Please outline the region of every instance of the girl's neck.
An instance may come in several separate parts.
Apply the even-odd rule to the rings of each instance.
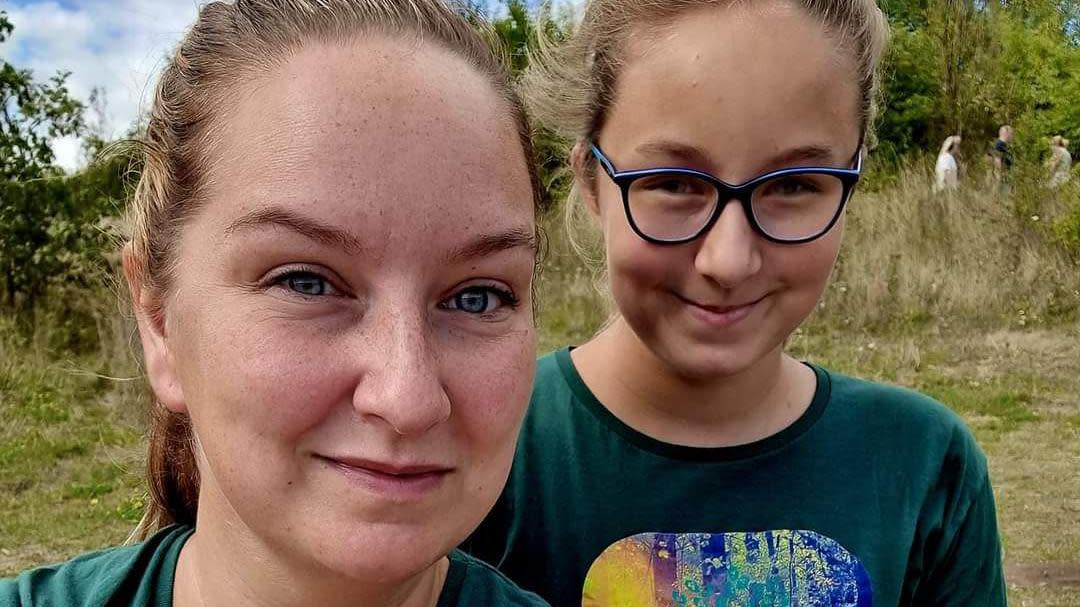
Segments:
[[[283,607],[348,605],[354,607],[435,607],[449,570],[449,561],[445,557],[408,581],[390,586],[383,582],[369,584],[330,572],[312,562],[300,563],[276,551],[253,535],[241,522],[226,517],[236,515],[211,488],[205,486],[201,492],[196,530],[181,551],[174,582],[173,603],[176,607]]]
[[[809,407],[816,389],[816,377],[812,370],[783,353],[782,346],[768,353],[740,372],[706,381],[692,380],[679,376],[644,344],[623,320],[619,319],[572,354],[575,365],[583,380],[600,402],[619,419],[641,433],[666,443],[698,447],[726,447],[751,443],[775,434],[794,423]]]

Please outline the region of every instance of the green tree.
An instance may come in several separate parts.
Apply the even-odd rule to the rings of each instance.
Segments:
[[[59,73],[45,83],[34,82],[32,71],[18,68],[0,57],[0,273],[3,298],[9,308],[21,301],[30,304],[45,292],[50,280],[69,275],[78,252],[74,249],[65,250],[62,245],[74,245],[88,226],[96,224],[86,213],[95,213],[95,206],[88,203],[85,187],[61,178],[62,172],[55,166],[50,141],[56,137],[80,134],[84,127],[82,103],[71,96],[66,87],[67,73]],[[0,11],[0,42],[6,41],[14,29],[5,12]]]
[[[0,180],[15,180],[39,177],[53,170],[54,155],[49,142],[54,138],[71,135],[78,135],[83,127],[83,105],[69,94],[66,84],[69,72],[59,72],[44,83],[34,82],[32,71],[18,68],[0,57]],[[14,28],[4,11],[0,11],[0,44],[11,35]]]
[[[541,40],[556,44],[570,34],[572,27],[572,11],[568,4],[545,4],[538,10],[531,10],[528,2],[524,0],[501,0],[500,17],[490,18],[493,28],[511,59],[511,67],[515,76],[520,76],[528,66],[531,53],[535,52]],[[552,133],[543,129],[537,129],[534,138],[535,155],[540,168],[541,178],[555,201],[561,199],[561,194],[569,185],[563,157],[563,142],[558,141]]]

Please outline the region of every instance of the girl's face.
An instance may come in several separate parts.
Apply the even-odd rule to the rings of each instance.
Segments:
[[[490,83],[462,60],[429,45],[383,39],[344,45],[311,46],[290,57],[278,71],[241,88],[216,137],[204,206],[182,229],[173,284],[160,326],[142,321],[149,373],[157,396],[168,408],[190,414],[198,441],[201,482],[199,522],[231,527],[262,549],[357,578],[398,582],[428,567],[465,538],[492,506],[507,477],[516,436],[532,387],[535,341],[530,295],[534,264],[534,214],[529,177],[515,125]]]
[[[787,3],[737,3],[734,7],[694,10],[671,23],[630,37],[627,62],[620,75],[615,98],[598,143],[619,171],[660,167],[686,167],[708,172],[729,183],[741,183],[773,170],[798,166],[849,168],[859,146],[858,95],[853,63],[814,20]],[[714,378],[738,373],[777,349],[814,308],[825,286],[840,246],[842,222],[818,240],[799,245],[772,244],[754,233],[739,202],[727,204],[711,230],[688,244],[660,246],[645,242],[630,229],[618,187],[598,168],[585,188],[587,201],[598,215],[604,232],[611,288],[620,313],[641,341],[676,373],[691,378]]]

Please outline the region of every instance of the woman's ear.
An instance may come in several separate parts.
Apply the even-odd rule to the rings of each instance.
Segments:
[[[187,409],[177,372],[175,361],[166,329],[167,325],[163,303],[146,288],[144,278],[141,274],[141,269],[130,241],[123,248],[122,263],[136,319],[148,377],[153,391],[158,401],[169,410],[178,413],[185,413]]]
[[[586,206],[593,215],[598,218],[600,214],[599,205],[596,193],[595,172],[589,170],[590,151],[586,142],[578,140],[571,151],[570,161],[576,188]]]

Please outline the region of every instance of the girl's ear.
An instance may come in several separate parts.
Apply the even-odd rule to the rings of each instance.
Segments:
[[[122,259],[125,276],[131,296],[144,356],[147,375],[154,393],[158,401],[169,410],[178,413],[185,413],[187,409],[166,329],[164,305],[154,297],[145,286],[131,243],[124,245]]]
[[[600,217],[599,205],[596,194],[595,173],[590,171],[588,166],[590,154],[587,144],[579,140],[574,146],[570,155],[570,161],[576,188],[585,204],[594,217]]]

